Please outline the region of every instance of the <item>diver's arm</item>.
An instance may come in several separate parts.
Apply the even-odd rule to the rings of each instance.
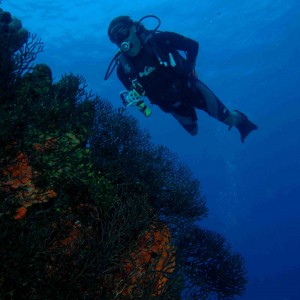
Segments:
[[[199,43],[196,41],[176,33],[172,32],[162,32],[156,35],[159,42],[160,43],[162,43],[167,47],[171,49],[175,49],[181,51],[185,51],[187,60],[192,64],[195,65],[197,56],[198,54],[199,47]]]

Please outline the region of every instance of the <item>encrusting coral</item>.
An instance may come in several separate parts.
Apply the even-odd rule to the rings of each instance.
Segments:
[[[148,231],[147,231],[140,236],[138,240],[136,249],[132,252],[130,254],[128,259],[122,262],[123,267],[122,268],[123,273],[127,278],[126,283],[123,287],[122,295],[126,296],[134,294],[138,294],[142,295],[144,293],[138,291],[139,287],[141,289],[149,284],[155,285],[151,287],[154,291],[152,295],[155,296],[163,295],[165,285],[167,282],[169,277],[175,268],[175,254],[176,256],[175,248],[171,242],[171,234],[169,228],[165,225],[157,226],[152,224]]]
[[[57,196],[56,192],[52,189],[44,190],[35,186],[33,182],[33,171],[31,166],[29,165],[28,158],[24,153],[19,153],[16,158],[9,162],[7,164],[2,171],[3,179],[0,183],[0,188],[6,193],[13,193],[15,198],[21,206],[16,210],[16,214],[14,215],[14,219],[18,220],[22,219],[26,216],[27,212],[27,208],[37,203],[44,203],[49,201]],[[39,175],[35,174],[36,178]]]

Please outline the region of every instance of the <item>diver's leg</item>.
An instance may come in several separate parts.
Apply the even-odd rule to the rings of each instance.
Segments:
[[[184,129],[193,136],[197,134],[198,130],[197,117],[196,111],[194,107],[191,104],[187,105],[180,101],[178,101],[174,103],[167,109],[164,107],[160,106],[161,109],[166,112],[171,113],[173,117],[177,120]]]
[[[256,125],[247,119],[246,115],[236,110],[230,111],[217,97],[206,85],[199,80],[197,80],[195,84],[194,94],[192,100],[194,106],[205,111],[210,115],[215,118],[231,127],[234,126],[238,129],[241,135],[241,141],[243,142],[247,135],[253,130],[257,129]]]
[[[172,116],[179,122],[184,129],[192,135],[195,136],[198,132],[198,127],[197,120],[195,120],[190,116],[185,116],[181,115],[174,111],[171,111]]]

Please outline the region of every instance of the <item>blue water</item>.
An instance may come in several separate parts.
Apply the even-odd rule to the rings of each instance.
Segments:
[[[49,64],[57,81],[62,74],[71,72],[83,75],[94,92],[110,100],[116,106],[120,106],[119,91],[123,90],[114,73],[108,82],[103,80],[108,63],[117,49],[109,41],[106,34],[109,21],[118,15],[129,15],[137,20],[147,14],[154,14],[162,18],[161,30],[174,31],[188,36],[200,42],[200,50],[197,62],[197,69],[200,79],[208,85],[230,109],[238,109],[246,113],[259,127],[259,131],[253,133],[241,145],[238,132],[233,129],[229,132],[225,126],[199,110],[198,114],[200,130],[199,136],[191,137],[169,116],[152,107],[153,115],[148,120],[132,107],[132,113],[151,134],[154,142],[166,145],[186,162],[201,181],[209,210],[209,216],[202,225],[224,234],[233,247],[245,257],[249,281],[246,294],[238,299],[247,300],[300,300],[300,294],[300,140],[300,2],[296,0],[228,0],[200,1],[182,0],[108,1],[74,0],[70,1],[54,0],[35,1],[31,0],[3,0],[2,7],[21,19],[24,27],[37,34],[45,42],[45,52],[38,57],[38,61]],[[150,21],[146,25],[153,26]]]

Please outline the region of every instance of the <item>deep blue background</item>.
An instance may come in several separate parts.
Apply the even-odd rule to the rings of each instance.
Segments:
[[[123,88],[114,74],[107,83],[103,79],[108,63],[117,49],[109,42],[106,33],[110,20],[119,15],[129,15],[137,20],[147,14],[154,14],[162,18],[161,30],[174,31],[195,39],[201,44],[197,62],[197,69],[200,79],[208,85],[230,109],[238,109],[244,112],[259,126],[259,130],[248,137],[244,145],[240,143],[238,132],[233,128],[229,133],[225,126],[209,117],[204,112],[198,111],[200,130],[199,136],[191,137],[169,116],[152,107],[153,114],[148,120],[132,107],[130,112],[140,120],[142,127],[149,130],[155,143],[164,144],[179,155],[191,168],[202,183],[203,193],[206,198],[210,213],[203,225],[224,234],[235,250],[245,257],[249,274],[249,284],[246,295],[238,299],[249,300],[300,300],[300,178],[299,174],[300,168],[300,96],[300,2],[296,0],[214,0],[198,1],[156,0],[132,1],[72,0],[67,1],[57,0],[4,0],[1,6],[22,20],[24,27],[37,34],[45,42],[45,52],[38,57],[38,61],[46,63],[52,68],[55,80],[59,79],[62,74],[71,72],[83,75],[94,92],[110,100],[116,106],[120,106],[119,93]],[[155,23],[150,20],[144,24],[151,28]]]

